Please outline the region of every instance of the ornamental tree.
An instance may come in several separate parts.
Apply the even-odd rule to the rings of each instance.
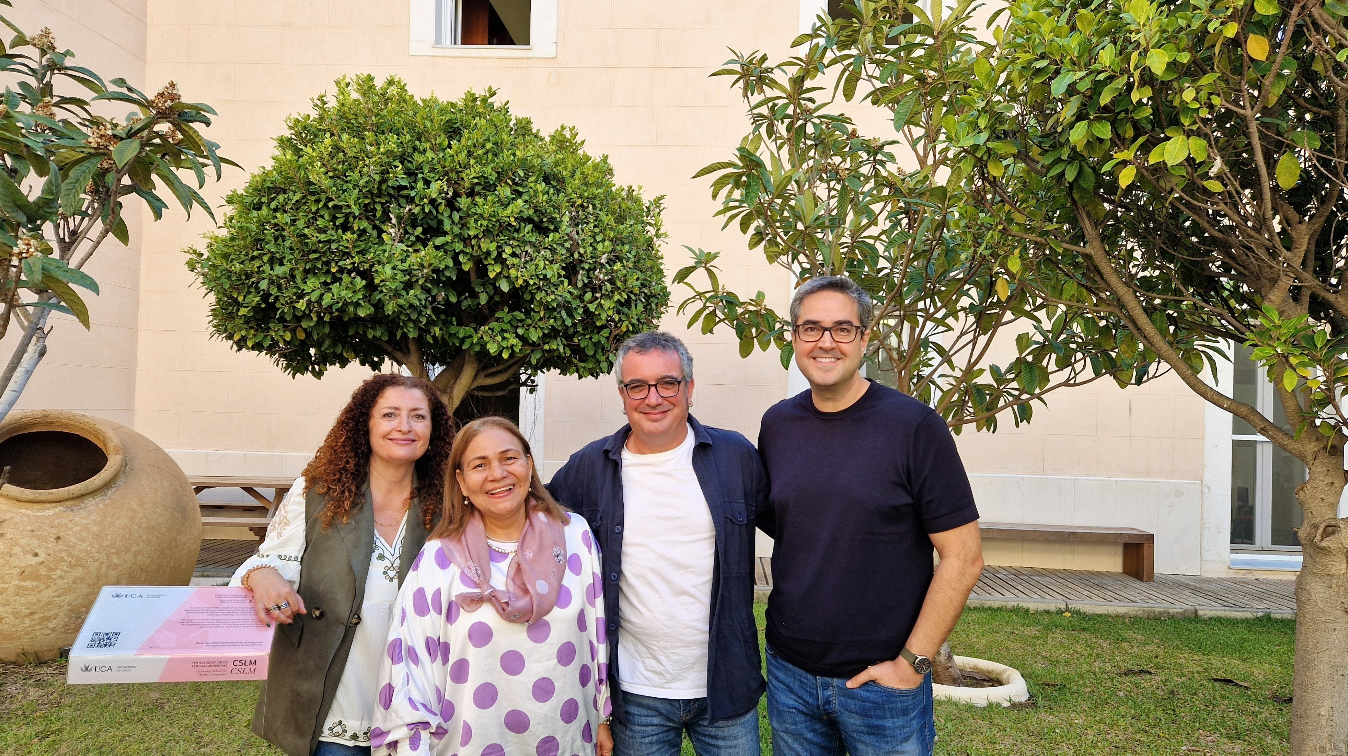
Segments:
[[[91,326],[89,307],[75,287],[98,294],[97,282],[81,269],[109,236],[127,245],[126,203],[146,204],[157,221],[168,206],[160,195],[166,189],[189,215],[195,205],[213,217],[211,209],[195,188],[184,182],[177,172],[190,170],[198,188],[204,186],[208,169],[219,179],[222,164],[235,164],[217,154],[218,145],[203,137],[197,127],[208,126],[215,111],[205,104],[183,101],[173,81],[150,97],[118,77],[106,83],[96,72],[72,64],[73,51],[59,51],[53,32],[45,28],[31,37],[0,16],[15,34],[7,47],[0,42],[0,67],[7,79],[0,110],[0,339],[13,324],[20,330],[12,355],[0,368],[0,421],[11,410],[47,351],[48,319],[52,312],[68,313],[87,329]],[[100,102],[129,104],[133,109],[124,118],[111,118],[93,112]],[[92,97],[71,95],[72,83],[92,92]]]
[[[1011,209],[1000,217],[1002,232],[1024,242],[1023,257],[1056,267],[1075,282],[1073,301],[1121,320],[1133,339],[1156,354],[1198,395],[1242,420],[1307,466],[1309,478],[1295,492],[1305,520],[1298,532],[1304,562],[1296,585],[1297,623],[1291,741],[1293,755],[1348,753],[1348,522],[1337,515],[1345,481],[1345,383],[1348,379],[1348,175],[1348,6],[1334,0],[1187,0],[1171,2],[1080,0],[1024,0],[1010,5],[992,46],[980,50],[968,90],[943,97],[947,144],[960,152],[959,175],[976,207]],[[1291,430],[1202,377],[1223,344],[1248,344],[1274,385]]]
[[[189,266],[212,297],[210,320],[214,333],[238,349],[266,353],[287,373],[320,376],[329,368],[357,363],[379,370],[391,360],[415,376],[430,378],[453,409],[468,395],[487,396],[508,392],[525,377],[547,369],[589,378],[609,371],[614,350],[626,337],[656,325],[668,301],[659,246],[661,199],[644,200],[636,188],[614,185],[611,165],[586,154],[574,129],[565,126],[546,136],[494,99],[494,92],[466,94],[456,102],[414,98],[396,77],[377,85],[371,76],[337,80],[335,94],[314,99],[312,113],[290,118],[271,165],[254,173],[245,188],[228,195],[229,214],[203,250],[189,249]]]
[[[978,47],[968,28],[968,0],[946,16],[910,6],[912,22],[897,23],[898,3],[847,4],[837,19],[821,17],[813,31],[794,40],[800,54],[774,64],[764,54],[736,55],[718,75],[731,77],[748,107],[751,129],[730,159],[706,166],[697,175],[715,175],[711,193],[724,201],[719,213],[749,236],[749,244],[801,281],[820,275],[847,274],[869,292],[877,305],[867,357],[884,379],[936,408],[956,434],[966,425],[995,432],[999,418],[1010,417],[1016,425],[1031,420],[1033,405],[1052,391],[1108,378],[1126,386],[1158,377],[1155,354],[1132,339],[1113,315],[1082,306],[1073,296],[1074,282],[1057,269],[1021,255],[1022,240],[1001,232],[996,213],[969,202],[962,182],[946,180],[962,157],[946,143],[944,98],[968,88]],[[693,249],[693,261],[673,278],[692,291],[679,307],[706,333],[722,325],[734,328],[744,357],[756,348],[780,350],[783,366],[791,360],[790,321],[768,305],[762,291],[751,297],[723,286],[716,272],[717,253]],[[867,110],[884,115],[861,120],[893,124],[878,133],[865,133],[852,114]]]

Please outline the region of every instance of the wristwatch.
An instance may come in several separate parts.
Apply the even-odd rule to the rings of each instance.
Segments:
[[[913,668],[917,672],[922,675],[926,675],[932,671],[932,660],[928,657],[916,654],[905,647],[900,651],[900,657],[907,661]]]

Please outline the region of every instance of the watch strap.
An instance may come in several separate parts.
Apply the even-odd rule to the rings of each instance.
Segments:
[[[931,666],[931,661],[929,657],[921,656],[917,655],[905,646],[901,649],[900,656],[912,666],[915,671],[925,674],[919,664],[918,660],[921,659],[927,663],[921,666],[926,666],[929,670]]]

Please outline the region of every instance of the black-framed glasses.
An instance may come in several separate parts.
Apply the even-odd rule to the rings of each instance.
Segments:
[[[633,381],[623,384],[623,389],[628,397],[634,400],[641,400],[647,398],[652,387],[656,389],[658,396],[665,398],[671,398],[679,394],[684,379],[665,378],[653,383],[638,381]]]
[[[794,326],[793,330],[797,338],[805,342],[818,342],[827,331],[835,343],[850,343],[856,340],[862,331],[861,327],[848,323],[837,324],[831,327],[825,327],[811,322]]]

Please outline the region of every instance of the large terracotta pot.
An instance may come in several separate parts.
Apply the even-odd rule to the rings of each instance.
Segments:
[[[0,425],[0,479],[8,466],[7,484],[0,486],[0,661],[51,659],[74,640],[102,585],[184,585],[190,582],[200,547],[201,521],[194,493],[182,471],[164,451],[137,432],[114,422],[70,412],[43,410],[13,413]]]

